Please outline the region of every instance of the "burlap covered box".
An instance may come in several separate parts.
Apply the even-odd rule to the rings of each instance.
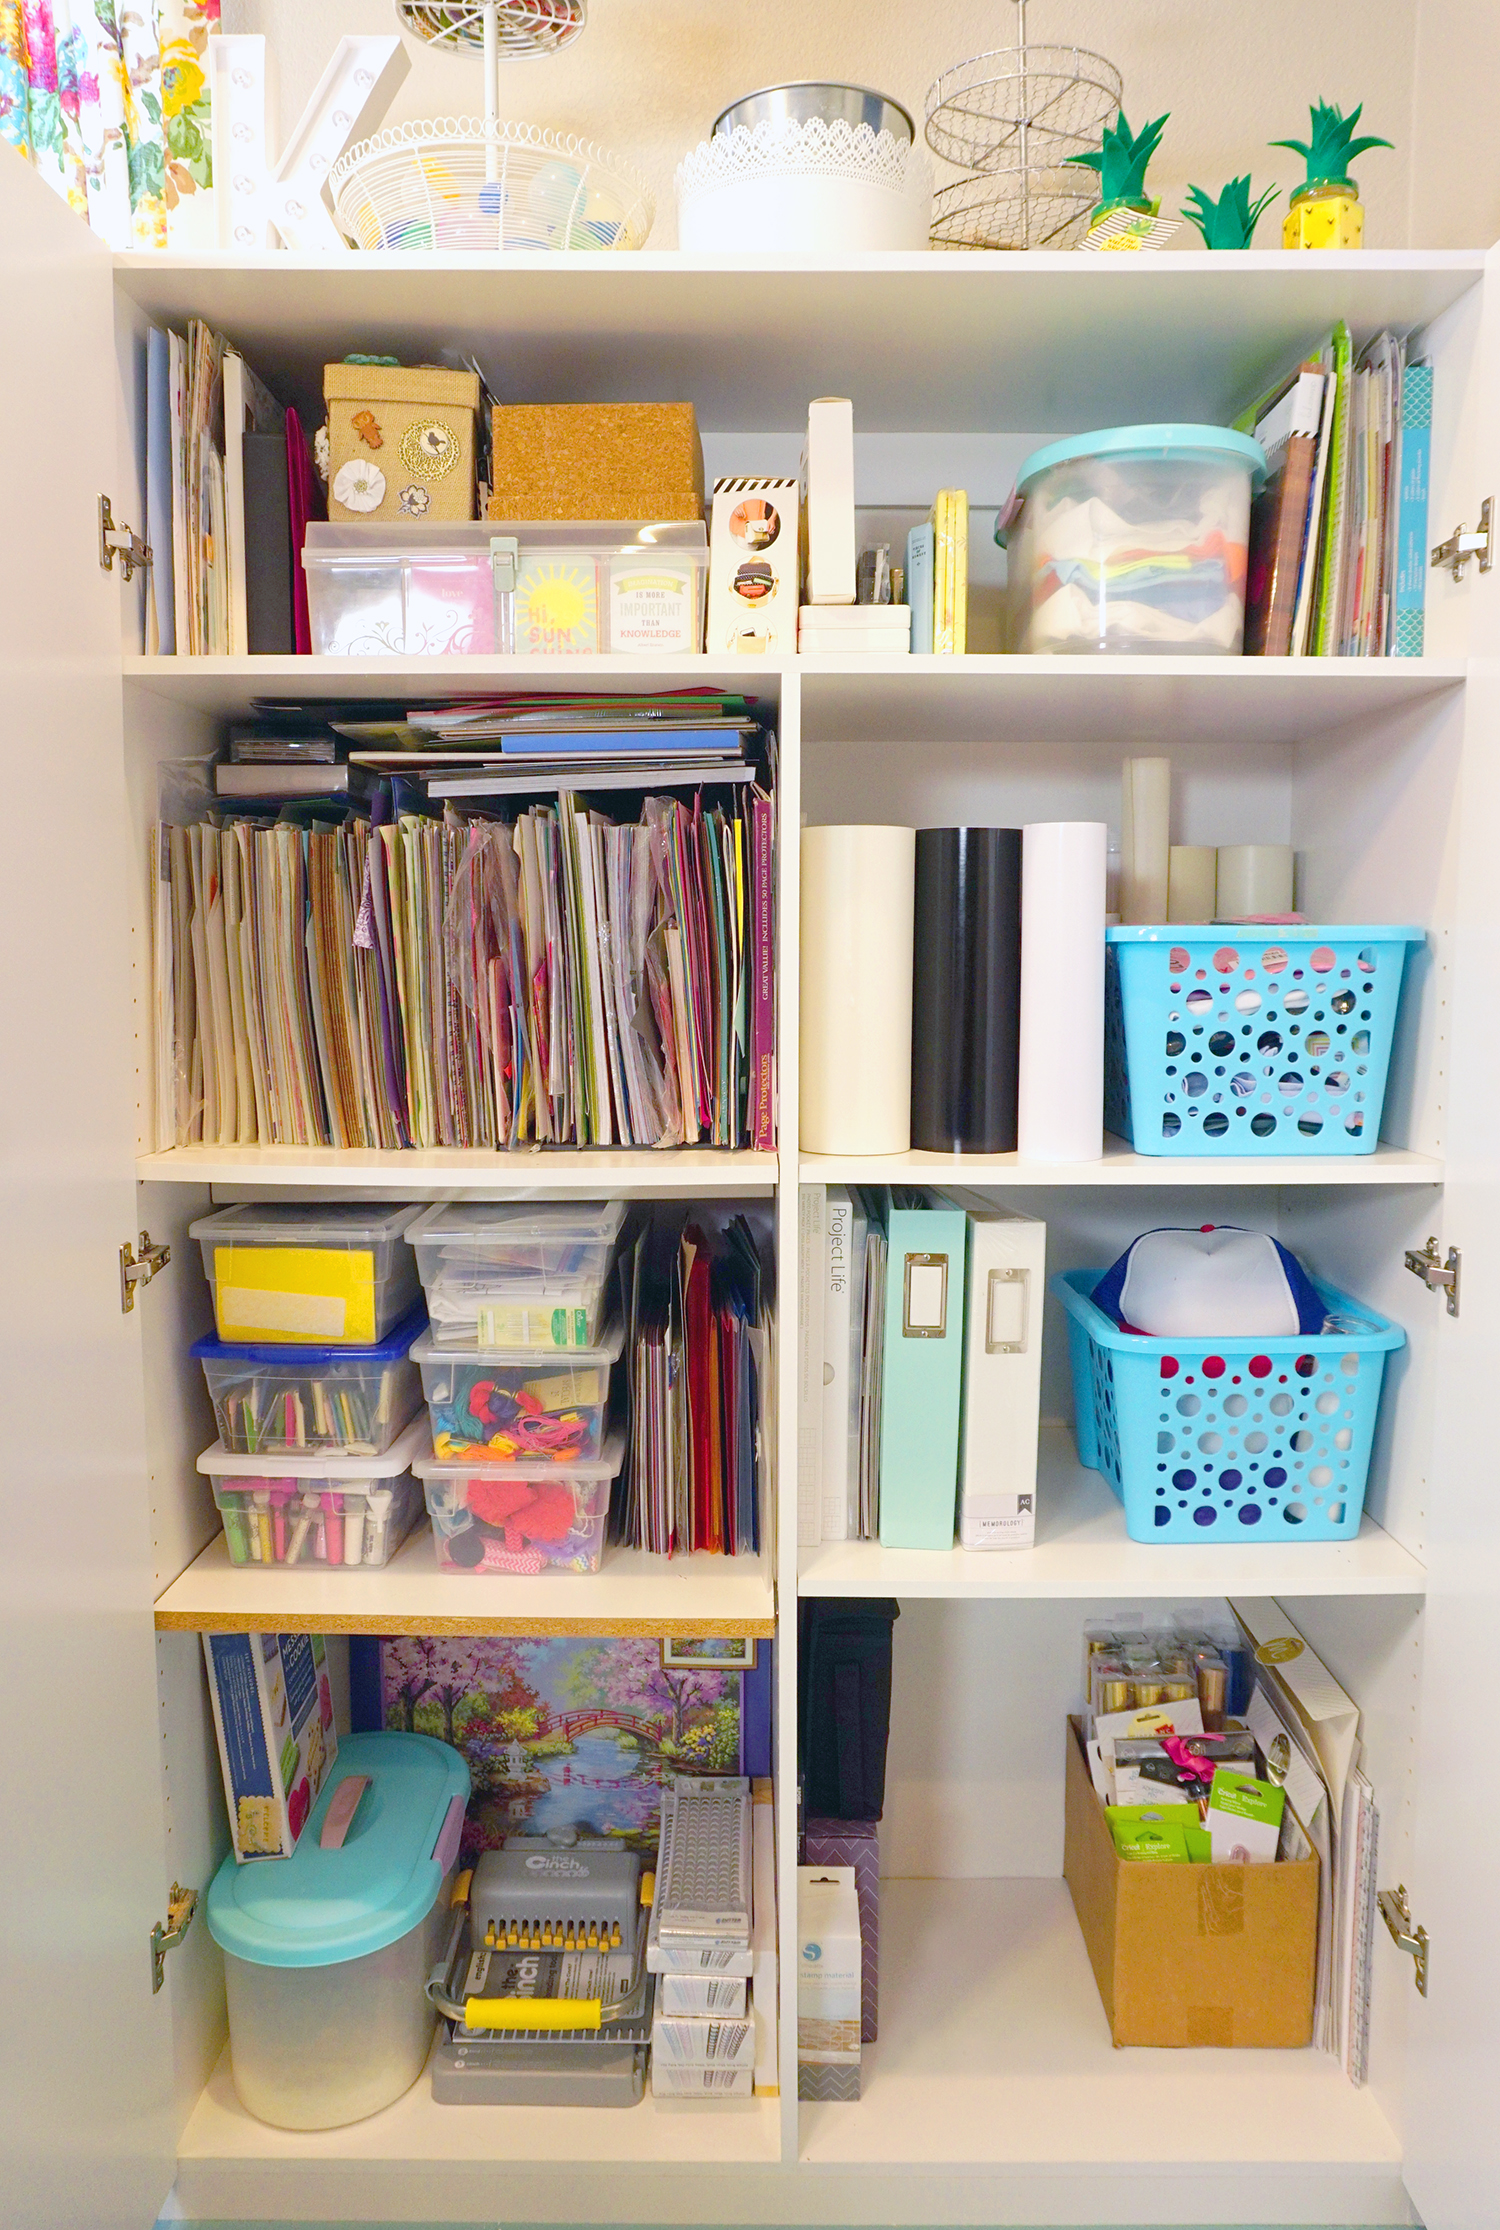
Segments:
[[[704,467],[694,408],[689,402],[640,404],[496,405],[492,417],[493,461],[490,518],[504,520],[646,521],[699,519],[704,513]]]
[[[337,363],[325,366],[324,395],[329,415],[329,520],[373,522],[472,520],[476,514],[475,442],[481,383],[475,373],[438,368]]]

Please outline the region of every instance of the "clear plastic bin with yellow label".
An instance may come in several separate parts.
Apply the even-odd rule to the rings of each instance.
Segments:
[[[419,1212],[413,1205],[271,1203],[232,1207],[195,1221],[189,1228],[202,1247],[205,1272],[214,1294],[217,1327],[221,1340],[296,1345],[371,1345],[385,1337],[418,1299],[420,1290],[415,1258],[404,1234]]]

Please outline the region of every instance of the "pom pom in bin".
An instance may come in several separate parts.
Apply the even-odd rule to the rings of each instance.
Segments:
[[[1106,929],[1105,1121],[1142,1155],[1267,1157],[1370,1154],[1377,1146],[1407,948],[1424,942],[1424,931],[1407,925],[1176,925]]]
[[[1067,1316],[1079,1461],[1104,1476],[1123,1505],[1129,1538],[1146,1543],[1325,1541],[1351,1539],[1359,1530],[1386,1356],[1406,1344],[1402,1329],[1334,1288],[1312,1281],[1327,1312],[1323,1331],[1280,1337],[1148,1337],[1120,1330],[1089,1298],[1102,1271],[1082,1268],[1049,1281]]]

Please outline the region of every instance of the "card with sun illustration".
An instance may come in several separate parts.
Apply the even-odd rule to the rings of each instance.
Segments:
[[[515,647],[517,654],[596,653],[600,648],[598,563],[592,552],[545,549],[522,557],[515,594]]]

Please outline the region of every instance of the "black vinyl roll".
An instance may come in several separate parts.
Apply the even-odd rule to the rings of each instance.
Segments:
[[[916,843],[911,1139],[913,1148],[941,1152],[1002,1153],[1016,1149],[1020,986],[1022,831],[1004,828],[918,829]]]

